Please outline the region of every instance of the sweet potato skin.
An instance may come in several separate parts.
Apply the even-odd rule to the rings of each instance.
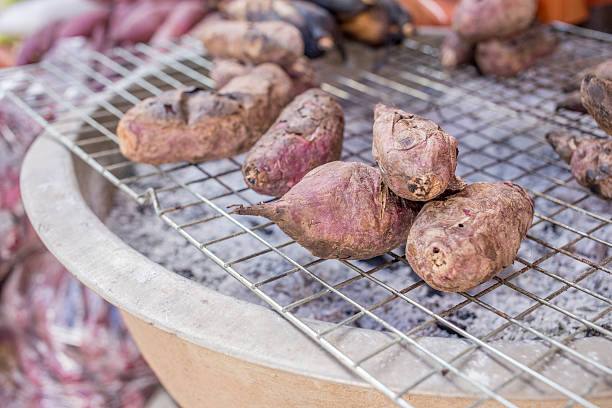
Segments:
[[[272,126],[257,142],[250,151],[243,164],[242,170],[245,181],[250,188],[261,194],[279,197],[283,195],[303,178],[306,173],[323,164],[340,159],[343,139],[344,120],[341,106],[334,98],[320,89],[316,88],[307,91],[297,97],[285,108]]]
[[[416,214],[418,206],[393,194],[384,184],[378,170],[362,163],[334,161],[320,166],[311,171],[280,199],[274,202],[236,209],[237,214],[263,216],[273,221],[288,235],[308,250],[315,256],[327,259],[369,259],[383,254],[401,245],[404,241]]]
[[[453,68],[457,66],[471,62],[473,60],[475,45],[472,43],[464,39],[454,32],[450,32],[441,45],[440,50],[440,60],[442,65],[447,68]]]
[[[467,41],[474,42],[510,36],[527,28],[534,19],[537,7],[537,0],[461,0],[455,10],[453,21],[453,30]]]
[[[122,154],[133,161],[154,164],[160,164],[180,161],[199,162],[228,157],[247,151],[272,123],[285,104],[289,101],[291,90],[291,82],[283,70],[275,64],[262,64],[246,75],[234,78],[218,92],[190,88],[165,92],[159,96],[146,99],[129,110],[119,122],[117,130]]]
[[[531,224],[534,211],[534,203],[532,199],[522,187],[510,182],[493,183],[483,182],[471,184],[459,193],[427,203],[419,213],[408,235],[406,250],[406,258],[416,273],[431,287],[446,292],[457,292],[466,291],[486,281],[511,264]]]
[[[476,47],[475,59],[478,66],[484,74],[502,77],[512,77],[527,69],[535,63],[538,58],[543,57],[552,53],[556,49],[557,41],[553,32],[543,27],[538,26],[534,26],[525,31],[507,39],[494,39],[478,43]]]
[[[570,82],[564,85],[563,92],[580,91],[582,81],[589,73],[603,79],[612,80],[612,59],[608,59],[594,66],[587,68],[576,74],[572,78]]]
[[[581,87],[581,98],[584,106],[588,112],[595,120],[602,130],[612,136],[612,81],[608,80],[589,74],[583,79]]]
[[[423,117],[383,105],[379,103],[375,108],[375,119],[373,129],[374,136],[373,140],[372,153],[381,170],[385,182],[393,192],[401,197],[414,201],[428,201],[443,193],[449,187],[457,191],[464,186],[462,181],[457,180],[454,173],[457,165],[458,144],[455,138],[442,130],[436,123]]]
[[[612,139],[602,139],[590,137],[575,137],[556,132],[550,132],[546,137],[548,141],[562,159],[569,164],[572,174],[578,183],[590,189],[594,192],[608,198],[612,198]]]
[[[250,22],[244,21],[222,21],[212,21],[203,26],[198,32],[199,38],[208,52],[214,57],[233,58],[258,64],[272,62],[286,68],[291,66],[294,62],[304,54],[304,43],[298,29],[292,25],[281,21]]]

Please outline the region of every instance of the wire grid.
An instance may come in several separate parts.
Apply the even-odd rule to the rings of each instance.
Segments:
[[[227,159],[226,170],[212,174],[204,164],[177,164],[157,166],[134,164],[120,155],[114,130],[121,115],[135,103],[169,89],[193,85],[208,87],[215,85],[208,75],[211,65],[198,42],[189,38],[160,50],[141,44],[132,49],[116,49],[106,55],[91,52],[89,64],[69,54],[63,62],[45,62],[19,71],[20,82],[5,94],[38,122],[44,129],[140,204],[152,203],[159,218],[346,366],[402,407],[410,407],[407,394],[430,377],[454,375],[466,381],[481,397],[474,400],[474,407],[490,399],[510,407],[515,405],[501,394],[512,383],[531,380],[555,389],[571,406],[577,403],[589,407],[597,406],[587,400],[589,392],[612,375],[612,369],[573,347],[570,340],[591,334],[612,340],[611,328],[597,322],[612,311],[612,299],[584,285],[593,274],[610,274],[610,202],[593,196],[589,191],[574,182],[566,164],[552,154],[543,137],[548,127],[567,123],[566,113],[555,115],[550,103],[559,95],[555,89],[573,73],[611,54],[610,40],[584,37],[566,30],[560,33],[564,42],[590,54],[566,60],[569,51],[553,58],[567,62],[561,67],[544,61],[519,78],[500,81],[477,77],[470,67],[450,73],[441,70],[437,62],[435,45],[439,39],[417,38],[394,50],[377,73],[353,65],[317,64],[324,82],[322,88],[338,97],[346,111],[384,101],[438,121],[442,127],[460,140],[458,174],[467,179],[499,181],[506,178],[520,183],[527,178],[539,178],[542,182],[528,191],[536,198],[535,222],[526,238],[546,249],[546,253],[533,259],[519,251],[514,268],[467,293],[461,293],[461,300],[447,310],[434,310],[411,299],[410,293],[425,286],[421,279],[405,287],[395,287],[376,276],[378,271],[398,265],[410,270],[400,250],[391,251],[377,267],[366,267],[360,262],[313,259],[305,264],[297,262],[285,252],[298,244],[290,240],[274,244],[266,240],[266,230],[278,227],[262,219],[253,227],[227,213],[223,203],[229,199],[250,205],[262,199],[235,179],[241,179],[241,157]],[[420,378],[410,378],[403,388],[391,388],[369,365],[393,348],[420,355],[429,362],[431,370]],[[342,328],[364,318],[374,319],[389,336],[389,343],[359,355],[349,355],[333,335]],[[510,326],[517,326],[539,338],[548,347],[527,364],[501,351],[489,341]],[[303,305],[332,295],[353,306],[354,314],[337,319],[332,327],[322,330],[295,312]],[[420,332],[434,323],[467,340],[469,344],[450,358],[443,358],[417,341]],[[582,391],[542,374],[544,367],[560,356],[573,359],[588,371],[593,385]],[[558,340],[531,326],[524,318],[544,306],[576,321],[579,328]],[[449,318],[466,307],[481,307],[499,316],[504,322],[484,336],[475,336]],[[478,351],[508,367],[503,381],[491,386],[463,371],[461,362]],[[318,282],[321,290],[284,303],[266,290],[268,284],[281,281],[296,273]],[[396,307],[398,301],[427,316],[425,321],[407,331],[400,330],[375,313],[384,307]],[[532,301],[520,314],[511,315],[482,299],[502,286]],[[589,316],[577,315],[555,304],[555,298],[568,293],[579,293],[599,299],[601,307]],[[261,256],[279,256],[288,264],[285,271],[272,271],[263,279],[255,279],[243,265]],[[346,134],[343,159],[372,163],[370,142],[357,135]],[[386,294],[376,304],[361,304],[346,292],[355,282],[366,280]],[[529,271],[559,281],[559,288],[550,294],[539,294],[536,287],[519,286],[513,280]],[[254,239],[262,249],[230,260],[216,250],[216,243]],[[585,269],[570,278],[546,267],[546,261],[557,256],[567,256]],[[570,231],[576,236],[562,245],[541,239],[534,231],[538,225]],[[340,262],[353,274],[345,279],[333,282],[315,267],[326,262]],[[606,256],[600,259],[575,254],[574,247],[586,241],[602,246]],[[207,224],[221,232],[217,238],[203,242],[190,233],[191,226]],[[578,114],[574,129],[583,133],[598,134],[591,118]],[[585,208],[584,202],[600,199],[604,209],[598,213]],[[164,207],[166,195],[180,195],[187,199]],[[95,99],[97,87],[112,91],[112,98]],[[580,216],[585,222],[570,225],[562,220],[569,214]],[[351,54],[365,53],[360,62],[372,57],[360,46],[350,46]],[[79,94],[78,103],[66,97],[67,82],[71,91]],[[66,133],[75,123],[82,123],[78,135]],[[53,109],[67,113],[59,118],[48,112],[50,100]],[[214,215],[198,216],[198,208],[212,209]],[[132,75],[141,66],[148,66],[146,76]],[[132,85],[126,88],[115,82],[124,78]],[[201,176],[183,177],[187,168]],[[66,67],[80,74],[66,78]],[[529,105],[523,101],[527,93],[534,99]],[[38,79],[50,75],[57,83]],[[218,188],[202,188],[213,181]],[[505,167],[500,178],[499,166]]]

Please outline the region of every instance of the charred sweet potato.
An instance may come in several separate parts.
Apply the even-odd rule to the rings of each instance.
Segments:
[[[570,166],[572,174],[578,183],[590,189],[594,192],[608,198],[612,198],[612,139],[602,139],[590,137],[575,137],[566,135],[556,132],[550,132],[546,137],[548,141],[561,158],[567,162]]]
[[[534,19],[537,7],[537,0],[461,0],[457,6],[453,18],[453,30],[467,41],[474,42],[510,36],[520,32],[527,28]]]
[[[131,160],[144,163],[159,164],[181,161],[198,162],[228,157],[247,151],[273,122],[290,97],[291,91],[291,82],[286,73],[276,64],[262,64],[246,75],[235,78],[217,92],[191,88],[169,91],[159,96],[146,99],[129,110],[120,121],[117,130],[121,152]]]
[[[581,98],[584,106],[588,112],[595,120],[600,127],[608,134],[612,136],[612,81],[597,77],[595,75],[589,74],[583,79],[581,87]]]
[[[304,44],[299,30],[292,25],[281,21],[270,21],[253,23],[245,21],[212,21],[203,26],[198,32],[199,37],[207,51],[214,57],[233,58],[256,64],[271,62],[278,64],[285,68],[292,66],[304,53]]]
[[[581,86],[582,81],[587,75],[591,74],[603,79],[612,80],[612,59],[608,59],[596,65],[583,70],[577,74],[573,75],[569,83],[565,84],[563,88],[563,92],[579,91]]]
[[[305,55],[311,58],[321,56],[324,52],[333,48],[340,40],[340,33],[334,18],[327,10],[309,2],[281,0],[234,0],[230,2],[221,4],[224,14],[233,20],[239,20],[255,22],[264,21],[284,21],[296,27],[301,33],[305,48]]]
[[[375,108],[375,119],[373,129],[374,136],[372,150],[373,156],[380,168],[384,182],[388,185],[391,190],[401,197],[414,201],[428,201],[438,196],[448,189],[459,190],[466,185],[455,176],[458,150],[457,141],[454,137],[445,132],[434,122],[425,118],[397,109],[378,104]]]
[[[340,28],[344,33],[358,41],[375,46],[396,43],[400,41],[403,37],[412,35],[414,31],[414,27],[412,23],[412,18],[409,13],[402,8],[395,0],[377,0],[375,5],[358,14],[349,17],[341,18],[341,23]]]
[[[535,63],[538,58],[551,54],[555,50],[557,43],[554,33],[544,27],[539,26],[535,26],[515,36],[505,39],[495,39],[482,42],[477,44],[475,57],[477,65],[484,74],[505,77],[509,77],[514,76],[527,69]]]
[[[282,112],[275,122],[250,151],[244,162],[242,169],[244,178],[248,186],[259,193],[278,197],[282,196],[311,170],[323,164],[340,159],[342,147],[344,122],[342,109],[334,98],[320,89],[316,88],[307,91],[295,98]]]
[[[443,66],[449,68],[453,68],[459,65],[468,63],[473,60],[475,45],[470,42],[465,40],[454,32],[450,32],[441,45],[440,50],[440,61]]]
[[[401,245],[407,235],[416,213],[416,205],[397,196],[386,187],[378,170],[362,163],[334,161],[320,166],[310,172],[281,198],[275,202],[240,208],[234,211],[239,214],[262,216],[274,221],[284,232],[308,250],[315,256],[328,259],[369,259],[383,254]]]
[[[376,3],[376,0],[309,0],[313,3],[325,8],[331,12],[338,16],[346,16],[355,15],[360,13],[364,11],[370,6]]]
[[[406,250],[406,258],[414,270],[427,284],[435,289],[447,292],[455,292],[466,291],[486,281],[511,264],[531,224],[534,212],[534,203],[532,199],[522,187],[510,182],[493,183],[483,182],[471,184],[459,193],[427,203],[419,213],[408,235]]]

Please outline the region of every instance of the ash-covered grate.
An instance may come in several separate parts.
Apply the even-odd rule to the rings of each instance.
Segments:
[[[469,182],[511,180],[526,186],[537,202],[534,223],[513,264],[498,276],[465,294],[442,294],[431,290],[411,271],[400,249],[371,261],[318,260],[288,238],[273,224],[261,218],[229,216],[224,209],[231,204],[251,204],[268,199],[248,189],[241,178],[241,156],[210,163],[154,166],[135,164],[120,156],[114,131],[121,114],[140,100],[172,88],[191,85],[214,86],[208,75],[211,64],[196,41],[188,39],[160,50],[141,44],[132,49],[117,49],[106,55],[87,53],[87,64],[73,54],[16,72],[7,72],[14,80],[5,95],[35,118],[45,129],[141,205],[150,204],[162,221],[201,252],[249,290],[245,294],[256,296],[335,356],[339,361],[402,406],[411,406],[405,398],[416,386],[434,376],[457,376],[483,397],[474,402],[474,407],[491,398],[506,406],[515,406],[504,396],[520,384],[556,390],[565,403],[594,407],[588,396],[610,389],[611,360],[603,361],[572,341],[580,337],[598,337],[610,349],[612,337],[611,316],[612,202],[593,195],[574,181],[567,167],[543,139],[548,130],[570,128],[573,132],[602,135],[589,116],[553,112],[561,85],[581,69],[612,56],[612,40],[562,28],[560,51],[517,78],[500,81],[477,76],[472,67],[450,72],[441,70],[436,58],[436,39],[419,37],[385,55],[354,45],[349,47],[350,61],[341,65],[333,59],[317,62],[325,90],[339,97],[348,120],[342,160],[371,162],[372,107],[381,101],[433,119],[460,141],[458,174]],[[423,378],[407,378],[400,389],[391,389],[373,367],[400,353],[417,354],[432,367]],[[386,345],[354,355],[344,350],[339,330],[348,325],[384,330],[390,339]],[[444,334],[463,338],[451,355],[442,356],[416,341],[420,336]],[[498,340],[536,340],[540,344],[526,361],[505,352]],[[492,359],[502,366],[496,378],[485,378],[467,367],[469,359]],[[581,381],[554,374],[564,364],[576,365],[583,377]],[[197,263],[178,271],[188,277],[207,281],[198,270],[207,266]],[[135,237],[145,247],[164,241],[169,228],[152,238]],[[335,325],[323,331],[304,315],[330,321]],[[77,133],[65,131],[75,123],[83,123]],[[46,112],[51,101],[55,114]],[[97,95],[95,90],[105,87],[105,93]]]

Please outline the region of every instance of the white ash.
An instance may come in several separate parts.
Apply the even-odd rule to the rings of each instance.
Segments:
[[[469,106],[465,103],[439,109],[415,100],[412,111],[435,120],[444,128],[459,139],[461,152],[457,173],[470,182],[517,178],[516,182],[541,193],[555,184],[544,176],[562,180],[572,179],[569,172],[549,146],[540,142],[547,129],[526,120],[507,119],[503,126],[491,126],[475,130],[483,122],[499,120],[499,113],[471,107],[473,112],[456,120]],[[259,304],[264,302],[215,264],[157,217],[150,206],[141,207],[125,195],[117,192],[115,206],[107,220],[108,226],[132,247],[167,268],[222,293]],[[210,197],[246,188],[239,167],[243,157],[224,160],[189,167],[172,173],[185,182],[206,178],[207,174],[219,177],[189,185],[197,192]],[[344,160],[371,162],[370,144],[373,106],[346,105],[345,112],[347,126]],[[571,281],[586,273],[590,268],[587,264],[560,253],[542,261],[542,257],[553,251],[531,239],[525,239],[518,256],[526,262],[537,262],[539,268]],[[321,291],[324,286],[302,272],[296,272],[260,287],[281,304],[286,305]],[[486,336],[507,321],[481,306],[470,303],[446,317],[447,321],[478,337]],[[519,321],[547,336],[563,339],[583,324],[546,306],[540,306]],[[325,294],[295,309],[298,315],[337,323],[355,314],[358,310],[336,294]],[[401,299],[395,299],[374,310],[374,314],[401,330],[408,331],[429,320],[427,313]],[[254,283],[290,270],[295,267],[274,253],[265,253],[232,266]],[[593,318],[609,305],[593,296],[574,289],[570,289],[551,299],[553,304],[587,320]],[[502,285],[479,299],[513,318],[538,302],[507,286]],[[211,244],[208,248],[228,263],[267,248],[247,234]],[[462,295],[438,292],[424,284],[407,293],[407,297],[435,313],[442,313],[466,299]],[[543,299],[565,285],[561,282],[533,269],[523,272],[509,282]],[[363,277],[339,289],[343,293],[364,306],[371,306],[389,297],[390,293],[375,283]],[[555,247],[561,247],[581,236],[571,231],[535,217],[534,222],[541,221],[529,231],[531,236]],[[398,261],[371,275],[399,291],[420,280],[407,264]],[[240,228],[224,217],[185,229],[202,243],[239,232]],[[597,264],[611,256],[610,247],[589,238],[581,238],[567,248],[568,252]],[[327,283],[337,284],[358,274],[339,261],[328,260],[308,268]],[[550,218],[586,233],[600,225],[601,221],[575,210],[566,209]],[[608,299],[612,293],[612,281],[608,272],[596,270],[577,284]],[[205,205],[197,205],[167,214],[178,224],[218,214],[215,210]],[[586,190],[571,180],[566,187],[557,186],[545,193],[560,200],[573,202],[586,195]],[[219,207],[271,199],[247,190],[213,200]],[[605,217],[612,212],[611,202],[592,196],[575,203],[577,207]],[[195,197],[183,190],[159,194],[160,206],[166,208],[194,201]],[[291,241],[277,226],[269,226],[255,232],[274,246]],[[514,324],[491,338],[511,340],[533,339],[538,337]],[[279,249],[303,265],[316,259],[295,243]],[[454,331],[439,324],[431,324],[415,334],[433,336],[458,336]],[[536,214],[549,215],[562,206],[539,196],[536,200]],[[350,261],[353,265],[367,271],[392,260],[390,255],[367,261]],[[367,315],[351,323],[355,326],[381,330],[381,324]],[[608,224],[595,230],[591,235],[609,243],[612,238],[612,225]],[[130,186],[142,190],[151,185],[171,185],[159,177],[145,179]],[[248,227],[265,224],[264,218],[235,216]],[[504,278],[526,267],[524,263],[516,262],[498,275]],[[594,323],[608,329],[612,328],[612,316],[608,313]],[[469,292],[475,294],[497,282],[491,280]],[[598,335],[597,330],[587,329],[577,337]],[[143,174],[151,169],[135,166],[135,174]],[[402,258],[404,248],[393,251]],[[497,156],[507,159],[496,163]],[[525,169],[538,172],[524,174]],[[532,145],[529,150],[516,152]],[[522,170],[511,164],[518,163]]]

